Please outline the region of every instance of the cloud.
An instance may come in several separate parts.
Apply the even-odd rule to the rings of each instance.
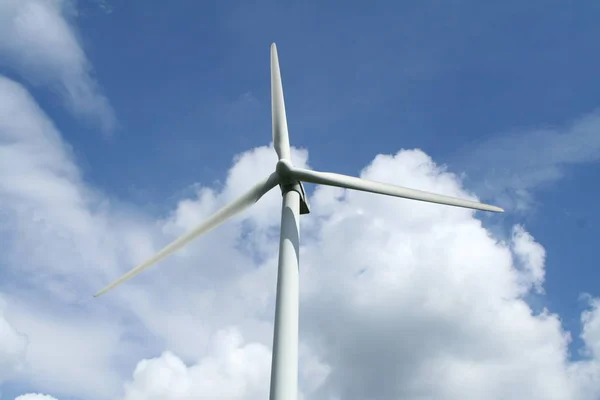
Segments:
[[[600,158],[600,111],[596,110],[559,127],[555,127],[517,131],[504,135],[499,135],[488,141],[465,148],[458,157],[457,164],[470,172],[470,177],[478,193],[487,198],[493,198],[500,202],[501,206],[514,211],[523,211],[529,209],[534,203],[533,190],[546,187],[562,178],[568,166],[597,162]]]
[[[156,338],[164,340],[170,348],[181,353],[186,360],[203,355],[213,331],[232,322],[244,322],[246,336],[268,344],[272,329],[272,318],[257,318],[269,304],[264,301],[269,295],[262,290],[270,284],[262,272],[257,276],[244,274],[244,266],[252,273],[253,257],[246,246],[239,246],[238,228],[244,222],[265,227],[264,221],[274,224],[278,223],[262,207],[269,202],[275,208],[281,201],[276,189],[245,216],[245,221],[237,219],[171,259],[179,262],[173,273],[157,281],[150,271],[130,284],[128,290],[116,292],[92,303],[91,294],[104,284],[152,253],[196,222],[244,191],[253,183],[243,177],[250,168],[255,172],[267,172],[269,148],[259,148],[238,158],[226,181],[227,190],[219,191],[200,187],[197,192],[204,204],[199,205],[192,199],[182,200],[171,216],[153,221],[139,215],[128,206],[116,204],[85,184],[68,147],[61,139],[55,127],[22,86],[6,78],[0,78],[0,194],[4,219],[0,233],[9,246],[2,254],[3,271],[11,277],[10,291],[13,305],[20,300],[25,302],[14,318],[16,326],[28,334],[32,342],[27,357],[31,382],[44,390],[59,386],[62,392],[85,394],[85,388],[103,385],[92,395],[101,398],[114,396],[114,358],[122,357],[126,365],[136,353],[131,351],[132,340],[121,340],[125,332],[143,343],[132,348],[139,349]],[[136,332],[126,331],[120,322],[123,317],[127,326],[139,324]],[[302,165],[303,153],[294,151],[294,158]],[[265,229],[264,236],[272,235],[271,229]],[[61,359],[60,369],[53,360]],[[35,312],[42,304],[44,312]],[[95,349],[93,353],[86,351],[87,347]],[[115,309],[107,310],[112,302]],[[159,293],[171,293],[166,297]]]
[[[116,121],[114,112],[105,96],[101,92],[92,74],[92,68],[83,50],[72,22],[68,21],[75,13],[69,0],[5,0],[0,3],[0,63],[10,68],[35,86],[48,86],[61,95],[68,108],[76,115],[90,119],[99,124],[105,132],[111,132],[115,127]]]
[[[590,309],[581,314],[581,321],[584,328],[581,335],[591,356],[600,356],[600,299],[589,298]]]
[[[153,400],[214,399],[263,399],[268,397],[271,366],[271,347],[263,344],[246,342],[238,329],[233,327],[217,331],[210,341],[208,354],[195,364],[188,366],[177,356],[167,350],[159,357],[140,361],[133,372],[132,380],[126,383],[124,400],[149,399]],[[318,358],[305,347],[300,348],[300,363],[305,366],[301,371],[300,380],[305,392],[311,393],[315,388],[320,386],[329,373],[329,369],[319,362]],[[299,393],[301,399],[307,398],[303,393]]]
[[[537,293],[543,293],[543,283],[545,275],[545,257],[546,259],[545,249],[538,243],[534,239],[522,226],[517,225],[513,228],[512,237],[512,242],[513,252],[519,265],[522,269],[520,276],[526,293],[533,284]]]
[[[148,399],[155,400],[196,399],[263,399],[268,397],[268,386],[263,384],[269,380],[270,372],[271,353],[269,347],[256,343],[244,344],[242,335],[235,328],[217,332],[210,345],[209,353],[196,365],[188,367],[177,357],[169,352],[165,352],[158,358],[140,361],[133,374],[133,381],[126,384],[124,400],[135,400]]]
[[[6,301],[0,296],[0,382],[11,377],[22,369],[25,359],[25,353],[27,345],[27,338],[21,334],[6,320],[5,315]]]
[[[281,196],[275,189],[252,209],[106,296],[92,300],[90,294],[247,189],[256,177],[266,175],[276,160],[271,147],[259,147],[236,157],[223,185],[216,188],[199,185],[167,215],[144,215],[87,185],[57,129],[22,86],[5,78],[0,78],[0,201],[2,205],[2,275],[0,287],[6,294],[6,322],[28,338],[24,370],[15,379],[34,390],[62,397],[171,399],[208,395],[232,398],[267,396],[276,276],[278,221]],[[535,314],[524,299],[529,292],[542,288],[545,276],[545,250],[523,226],[515,226],[506,242],[489,233],[474,211],[318,186],[311,199],[313,214],[303,217],[301,259],[301,388],[303,399],[379,399],[468,398],[595,399],[600,389],[598,301],[592,297],[582,320],[585,357],[575,362],[568,355],[569,333],[562,328],[559,316],[548,311]],[[474,199],[474,194],[466,192],[458,176],[437,165],[427,154],[417,150],[404,150],[392,155],[379,155],[360,173],[363,177]],[[306,165],[308,152],[294,149],[294,160]]]
[[[204,354],[211,332],[229,325],[244,325],[248,340],[270,345],[272,331],[273,301],[275,282],[277,239],[279,232],[279,213],[271,213],[281,205],[280,189],[275,188],[250,209],[173,255],[169,261],[153,267],[140,279],[128,283],[130,290],[116,291],[111,295],[130,305],[136,314],[155,334],[165,338],[170,349],[188,361],[196,360]],[[223,206],[243,194],[260,179],[270,174],[276,158],[272,147],[262,146],[236,157],[222,187],[217,189],[197,185],[189,198],[182,199],[167,217],[158,221],[161,237],[155,241],[165,244],[192,228]],[[293,158],[300,165],[306,165],[307,152],[293,149]],[[148,293],[169,293],[168,299],[161,296],[148,296]],[[149,249],[138,262],[160,248]],[[123,266],[122,273],[131,268],[131,264]]]
[[[542,286],[545,273],[545,249],[521,226],[515,226],[510,242],[502,242],[492,236],[471,211],[413,202],[330,188],[317,188],[313,198],[315,213],[305,219],[302,255],[302,345],[315,357],[312,364],[303,358],[300,373],[314,378],[301,381],[305,398],[450,398],[515,398],[526,394],[529,398],[594,399],[582,387],[598,378],[595,357],[583,363],[569,361],[567,351],[570,335],[562,329],[558,316],[545,311],[536,315],[523,299],[525,294]],[[208,281],[223,291],[223,296],[213,295],[211,305],[194,315],[204,324],[219,325],[211,321],[226,308],[245,311],[227,322],[237,321],[243,331],[255,331],[248,317],[261,318],[265,303],[259,301],[256,292],[266,293],[268,307],[273,307],[273,280],[267,283],[267,276],[274,273],[275,259],[274,239],[262,238],[272,242],[268,257],[254,271],[229,269],[225,276]],[[421,151],[402,151],[393,156],[379,156],[362,173],[362,177],[406,184],[421,189],[474,198],[463,190],[459,179],[438,166]],[[191,386],[187,385],[193,370],[213,356],[205,353],[200,361],[188,366],[172,354],[153,360],[157,365],[168,364],[178,383],[156,398],[193,397]],[[217,194],[206,188],[196,199],[188,199],[171,220],[193,223],[187,210],[214,207]],[[262,149],[245,153],[231,170],[251,174],[261,162],[273,156]],[[222,237],[203,248],[202,243],[181,258],[220,253],[217,243],[228,247]],[[210,289],[195,282],[188,290],[205,293]],[[166,309],[184,302],[178,293]],[[259,219],[258,226],[273,226],[269,219]],[[198,303],[186,302],[186,309],[199,310]],[[229,263],[236,264],[236,253],[229,251]],[[228,180],[222,194],[237,180]],[[242,283],[255,282],[251,292]],[[187,288],[178,283],[178,292],[187,292]],[[139,388],[145,397],[154,392]],[[572,373],[577,367],[584,373]],[[178,268],[180,260],[170,265]],[[195,213],[193,220],[203,218]],[[192,381],[207,379],[200,376]]]
[[[33,393],[29,393],[31,394],[27,394],[21,395],[15,398],[15,400],[59,400],[49,395],[48,395]]]
[[[121,386],[112,363],[119,360],[121,346],[132,346],[122,335],[128,331],[118,323],[120,316],[91,303],[91,294],[106,277],[115,273],[118,264],[128,262],[137,254],[132,250],[146,235],[135,230],[145,226],[139,225],[131,231],[123,226],[135,220],[135,213],[130,213],[126,221],[119,220],[117,212],[108,216],[104,197],[86,186],[74,162],[70,149],[62,140],[54,126],[25,89],[15,82],[0,76],[0,194],[1,213],[0,237],[4,247],[0,259],[3,286],[11,325],[29,339],[22,369],[19,378],[47,391],[73,393],[92,398],[110,397]],[[113,227],[121,232],[119,240],[113,240],[111,233]],[[94,393],[90,396],[89,389],[94,387]],[[122,257],[123,248],[128,254]]]
[[[28,344],[25,354],[25,362],[20,374],[20,378],[39,389],[48,392],[67,394],[93,399],[106,398],[118,391],[123,382],[114,369],[122,334],[118,326],[107,324],[99,318],[81,313],[69,316],[40,304],[23,304],[23,300],[12,297],[10,305],[13,311],[10,315],[12,323],[27,336]]]
[[[5,227],[12,226],[19,231],[19,241],[15,243],[10,256],[18,258],[20,272],[34,280],[47,280],[45,288],[55,287],[56,296],[67,296],[73,292],[68,289],[69,282],[80,281],[83,275],[91,274],[93,279],[93,271],[75,267],[83,264],[80,253],[95,254],[98,271],[109,268],[116,263],[109,254],[103,254],[102,248],[90,241],[90,234],[96,242],[100,237],[107,223],[101,204],[102,199],[84,185],[79,171],[74,163],[70,148],[64,144],[54,126],[23,87],[13,81],[0,76],[0,184],[0,189],[7,221]],[[33,268],[39,269],[46,268],[49,276],[35,275]]]
[[[588,310],[584,311],[581,316],[581,322],[583,327],[581,337],[584,343],[583,353],[588,357],[578,362],[570,365],[568,371],[571,378],[577,391],[578,398],[585,399],[596,399],[600,397],[600,362],[598,361],[600,348],[600,299],[587,296],[589,306]]]
[[[520,256],[539,268],[539,245],[519,227],[511,243],[502,243],[490,235],[471,211],[347,192],[341,202],[335,195],[315,194],[321,204],[328,202],[336,204],[321,226],[319,234],[320,245],[306,248],[303,254],[303,305],[304,337],[308,337],[323,361],[331,367],[331,374],[319,393],[347,399],[382,398],[474,398],[569,398],[569,383],[565,368],[567,338],[556,315],[549,314],[535,315],[522,298],[524,281],[531,282],[530,268],[517,269],[510,249],[517,248]],[[363,177],[399,183],[404,182],[413,187],[454,195],[467,196],[456,177],[435,165],[430,158],[420,151],[403,151],[393,156],[380,156],[362,173]]]

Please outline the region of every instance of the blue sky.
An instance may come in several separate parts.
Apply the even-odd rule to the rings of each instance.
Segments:
[[[28,1],[45,4],[65,21],[77,49],[63,58],[52,58],[53,47],[66,44],[48,40],[47,52],[10,45],[13,32],[0,30],[0,74],[27,90],[73,153],[73,163],[82,178],[71,178],[78,186],[90,191],[93,213],[100,209],[108,227],[122,221],[123,232],[141,232],[162,223],[166,237],[238,192],[228,177],[251,173],[234,157],[271,142],[269,46],[274,40],[278,45],[291,141],[294,147],[308,150],[308,165],[316,169],[357,175],[368,165],[374,177],[400,179],[410,168],[376,170],[386,163],[373,161],[378,154],[395,155],[402,150],[419,149],[462,179],[457,189],[444,180],[430,183],[414,178],[413,184],[472,192],[483,201],[506,207],[504,216],[475,215],[498,241],[515,242],[514,225],[522,226],[545,251],[543,294],[531,292],[523,296],[536,311],[546,307],[557,315],[574,342],[567,344],[573,360],[587,359],[579,351],[593,346],[579,336],[585,333],[581,313],[591,306],[584,293],[599,297],[596,243],[600,236],[600,215],[595,209],[600,172],[599,2],[507,1],[494,4],[474,1],[364,2]],[[6,206],[10,259],[1,260],[0,294],[15,300],[16,310],[47,301],[58,321],[90,309],[99,317],[110,313],[132,335],[141,335],[139,347],[125,358],[116,380],[131,380],[133,368],[139,360],[171,350],[189,364],[200,353],[177,353],[183,338],[161,330],[144,314],[142,302],[132,309],[83,301],[89,281],[62,303],[46,293],[29,302],[20,288],[37,284],[18,277],[11,263],[21,265],[17,243],[25,229],[17,209]],[[52,392],[52,384],[40,383],[21,374],[3,384],[8,396],[41,391],[61,399],[84,398],[77,389]],[[115,268],[95,275],[97,290],[119,271],[128,269],[123,260],[137,260],[134,250],[115,250]],[[352,391],[334,374],[326,389],[306,398],[319,398]],[[252,217],[256,227],[274,228],[265,208]],[[261,332],[256,321],[238,327],[246,339]],[[166,240],[156,232],[140,248],[141,253]],[[268,260],[270,235],[252,245],[255,253],[264,251]],[[309,191],[323,208],[336,202],[325,194]],[[0,22],[8,21],[19,6],[0,7]],[[215,192],[203,203],[196,197],[198,184]],[[231,262],[226,251],[206,256],[222,265]],[[307,222],[309,234],[322,235],[319,222]],[[406,202],[398,202],[390,217],[403,214]],[[210,332],[235,322],[216,319]],[[396,158],[410,167],[412,152]],[[121,232],[110,238],[110,229],[100,241],[120,240]],[[16,319],[12,322],[21,331],[32,326]],[[246,156],[270,160],[261,150]],[[222,234],[226,241],[235,236],[233,227]],[[181,300],[181,319],[191,318]],[[321,361],[335,370],[336,359]],[[453,393],[450,385],[435,394]],[[165,276],[183,285],[176,274]],[[83,246],[77,253],[88,262]],[[138,399],[129,391],[126,400]],[[294,153],[306,158],[305,150]]]

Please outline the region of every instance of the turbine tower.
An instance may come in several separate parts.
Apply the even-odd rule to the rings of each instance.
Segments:
[[[253,205],[264,195],[276,186],[280,187],[283,198],[282,205],[273,345],[270,391],[270,400],[296,400],[298,391],[298,331],[299,307],[299,215],[309,213],[308,200],[302,183],[306,182],[386,195],[409,199],[486,211],[503,212],[501,208],[468,200],[461,199],[328,172],[320,172],[296,167],[292,164],[282,84],[276,44],[272,42],[270,50],[272,122],[272,133],[273,145],[278,157],[274,173],[260,181],[242,196],[224,207],[193,229],[177,239],[153,256],[95,294],[95,297],[105,293],[181,248],[197,237],[215,228],[233,216]]]

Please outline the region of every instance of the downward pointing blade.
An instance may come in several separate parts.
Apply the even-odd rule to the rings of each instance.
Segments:
[[[290,159],[290,148],[285,108],[282,83],[276,44],[272,42],[270,52],[271,80],[272,121],[272,130],[274,147],[280,159]]]
[[[291,176],[301,181],[338,187],[386,195],[416,200],[479,210],[497,212],[504,212],[503,208],[476,202],[428,192],[405,188],[397,186],[334,173],[320,172],[293,167],[290,171]]]
[[[100,296],[120,284],[141,272],[184,246],[197,237],[215,228],[226,221],[233,216],[251,206],[255,203],[265,194],[278,184],[279,179],[275,172],[267,178],[258,183],[245,194],[236,200],[221,209],[195,228],[177,239],[143,263],[137,266],[121,277],[113,282],[109,285],[95,294],[94,297]]]

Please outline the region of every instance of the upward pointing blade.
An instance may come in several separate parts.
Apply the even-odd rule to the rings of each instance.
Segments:
[[[485,211],[500,212],[504,212],[503,208],[476,202],[428,192],[405,188],[397,186],[334,173],[320,172],[299,168],[291,167],[289,173],[292,177],[301,181],[317,184],[321,184],[338,187],[386,195],[428,202],[467,208]]]
[[[285,108],[282,84],[277,49],[276,44],[272,42],[270,52],[271,80],[272,121],[272,131],[274,147],[280,159],[290,159],[290,148]]]
[[[94,297],[100,296],[110,290],[166,257],[184,246],[195,238],[215,228],[236,214],[244,210],[254,204],[265,194],[278,184],[279,178],[275,172],[267,178],[258,183],[246,193],[214,214],[195,228],[172,242],[159,252],[118,279],[106,287],[95,294]]]

